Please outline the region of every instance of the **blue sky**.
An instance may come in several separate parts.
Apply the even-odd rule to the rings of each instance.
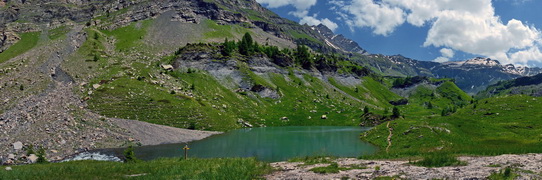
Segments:
[[[542,34],[542,15],[539,14],[542,7],[542,0],[377,0],[256,0],[263,5],[281,16],[301,23],[316,24],[322,23],[333,29],[335,33],[343,35],[358,42],[361,47],[372,53],[390,55],[400,54],[414,59],[430,61],[436,60],[441,62],[448,61],[464,60],[479,56],[493,58],[505,63],[512,63],[518,65],[538,66],[542,65]]]

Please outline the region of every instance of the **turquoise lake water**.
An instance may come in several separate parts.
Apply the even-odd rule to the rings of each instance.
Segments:
[[[369,128],[357,127],[321,127],[308,126],[304,127],[273,127],[255,128],[234,130],[223,134],[217,135],[198,141],[188,143],[189,148],[188,157],[209,158],[232,157],[255,157],[260,160],[269,162],[282,161],[295,157],[314,156],[323,155],[327,156],[348,157],[357,157],[375,153],[377,149],[375,146],[360,140],[359,135],[363,132],[369,130]],[[182,157],[184,144],[171,144],[137,147],[135,150],[136,156],[144,160],[150,160],[162,157]]]

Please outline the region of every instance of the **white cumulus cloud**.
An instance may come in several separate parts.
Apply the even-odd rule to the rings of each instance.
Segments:
[[[339,9],[344,12],[340,15],[345,18],[346,23],[353,29],[355,27],[367,27],[372,28],[375,34],[387,36],[394,31],[396,27],[404,23],[405,21],[405,12],[400,8],[391,6],[385,3],[377,3],[372,0],[352,0],[349,4],[344,1],[331,1],[332,4],[339,5]],[[351,15],[351,17],[347,17],[345,16]],[[347,15],[343,13],[345,13],[349,14]]]
[[[338,25],[332,21],[327,18],[322,19],[318,19],[315,14],[314,16],[307,16],[303,17],[300,21],[300,24],[306,24],[312,26],[313,26],[317,25],[322,24],[328,27],[330,30],[335,31],[338,27]]]
[[[257,0],[258,3],[265,5],[270,8],[276,8],[286,6],[293,6],[296,10],[289,13],[290,14],[301,19],[299,24],[317,25],[322,24],[326,26],[333,31],[338,28],[338,25],[334,22],[328,19],[329,18],[318,19],[316,15],[309,16],[309,9],[317,4],[317,0]]]
[[[429,25],[429,31],[424,46],[441,47],[497,59],[504,63],[525,64],[531,61],[542,62],[542,56],[540,52],[542,37],[540,30],[531,25],[526,24],[516,19],[512,19],[505,23],[496,14],[491,0],[365,0],[340,1],[336,0],[331,2],[339,10],[338,14],[352,28],[359,28],[368,27],[374,29],[373,33],[386,36],[393,32],[397,27],[405,23],[420,27]],[[443,54],[438,60],[443,61],[450,58]]]
[[[440,51],[441,55],[442,56],[437,58],[433,61],[438,62],[445,62],[450,61],[450,58],[454,57],[455,54],[453,50],[448,48],[442,48]]]
[[[315,5],[317,1],[318,0],[256,0],[258,3],[263,4],[268,4],[266,5],[270,8],[276,8],[285,6],[290,5],[294,6],[296,9],[301,10],[306,10]]]

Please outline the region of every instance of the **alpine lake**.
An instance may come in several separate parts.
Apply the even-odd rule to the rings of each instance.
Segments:
[[[137,157],[143,160],[151,160],[159,158],[184,157],[184,148],[188,146],[187,157],[208,158],[241,157],[255,157],[259,160],[270,162],[284,161],[295,157],[318,156],[351,157],[356,157],[373,154],[379,149],[374,146],[362,141],[359,137],[361,133],[370,129],[365,127],[322,126],[298,126],[290,127],[267,127],[240,129],[209,137],[205,139],[188,143],[174,144],[169,144],[135,147],[134,150]],[[123,149],[107,149],[105,150],[100,150],[100,153],[121,156]]]

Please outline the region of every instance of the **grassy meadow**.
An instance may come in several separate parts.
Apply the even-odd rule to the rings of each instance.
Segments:
[[[10,171],[0,170],[0,179],[17,179],[21,180],[42,179],[46,180],[65,179],[165,179],[258,179],[272,170],[268,164],[260,162],[252,158],[236,158],[214,159],[191,159],[183,160],[174,158],[170,159],[160,159],[151,161],[132,163],[93,161],[78,161],[44,164],[39,164],[16,166],[11,166],[13,170]]]

